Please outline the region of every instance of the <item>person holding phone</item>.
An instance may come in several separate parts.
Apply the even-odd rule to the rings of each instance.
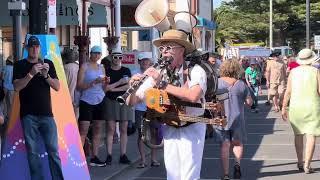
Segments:
[[[44,142],[47,153],[48,152],[49,167],[51,174],[53,180],[62,180],[64,179],[61,167],[61,162],[58,150],[58,140],[56,123],[53,117],[51,102],[50,88],[56,91],[59,91],[60,85],[53,62],[47,59],[43,59],[43,63],[39,63],[40,59],[39,57],[40,51],[40,41],[36,36],[32,36],[28,39],[26,47],[28,54],[27,58],[19,61],[15,62],[13,69],[13,82],[15,91],[19,92],[20,106],[20,115],[22,126],[24,133],[26,147],[31,179],[45,179],[42,172],[41,161],[39,154],[38,138],[42,138]]]
[[[102,50],[100,46],[93,46],[90,51],[90,56],[89,61],[81,65],[79,72],[77,83],[77,88],[81,93],[79,107],[79,128],[82,144],[84,145],[88,132],[90,125],[92,126],[92,157],[90,161],[90,166],[95,166],[102,167],[106,164],[98,159],[98,148],[99,148],[102,131],[104,117],[105,105],[105,90],[107,85],[109,81],[109,78],[105,76],[105,71],[104,66],[97,62],[101,57]]]

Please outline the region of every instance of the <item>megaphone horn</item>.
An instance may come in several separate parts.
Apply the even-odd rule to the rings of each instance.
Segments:
[[[136,10],[135,13],[135,19],[137,23],[138,24],[143,27],[154,27],[158,29],[158,30],[162,32],[170,29],[170,23],[168,17],[167,19],[167,15],[169,11],[169,7],[168,0],[143,0],[139,5]]]
[[[174,19],[176,27],[177,30],[181,30],[187,33],[191,33],[193,28],[197,25],[197,18],[193,15],[188,12],[181,11],[183,12],[178,12],[174,17]]]

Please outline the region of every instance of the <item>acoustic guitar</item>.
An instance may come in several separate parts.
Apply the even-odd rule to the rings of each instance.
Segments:
[[[218,117],[210,118],[198,117],[185,114],[185,106],[182,106],[183,103],[172,96],[168,95],[166,91],[160,90],[155,88],[151,88],[145,92],[145,97],[147,109],[146,115],[146,119],[152,120],[154,119],[171,126],[178,127],[184,126],[189,123],[201,122],[202,123],[214,125],[224,127],[226,126],[227,122],[225,117]],[[203,105],[196,103],[193,106],[193,102],[187,105],[188,106],[202,108],[212,109],[213,108],[217,108],[217,105],[214,103],[205,103],[204,106],[206,107],[202,107]]]

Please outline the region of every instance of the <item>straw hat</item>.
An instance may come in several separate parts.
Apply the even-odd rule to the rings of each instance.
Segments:
[[[301,65],[304,65],[311,64],[317,61],[318,59],[319,61],[319,57],[310,49],[305,49],[301,50],[298,54],[297,60],[296,62]]]
[[[187,54],[188,54],[195,50],[195,48],[193,44],[188,41],[188,37],[187,34],[181,31],[173,29],[169,30],[164,32],[162,37],[153,41],[153,44],[158,47],[164,42],[174,42],[184,47],[186,52],[184,53]]]

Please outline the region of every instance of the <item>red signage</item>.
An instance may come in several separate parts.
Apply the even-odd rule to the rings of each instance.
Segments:
[[[51,6],[55,6],[56,4],[56,0],[48,0],[48,5]]]
[[[135,54],[123,54],[123,58],[121,62],[123,63],[121,64],[135,64]]]

